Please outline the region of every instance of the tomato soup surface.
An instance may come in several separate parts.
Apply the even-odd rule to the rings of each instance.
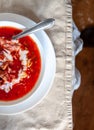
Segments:
[[[12,36],[17,34],[21,32],[22,30],[16,28],[10,27],[0,27],[0,100],[3,101],[10,101],[18,99],[24,96],[32,90],[38,79],[40,74],[41,68],[41,57],[38,48],[36,44],[31,37],[27,36],[19,39],[20,40],[12,40]]]

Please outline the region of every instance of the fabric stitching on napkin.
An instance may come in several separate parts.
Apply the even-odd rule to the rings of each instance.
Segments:
[[[65,79],[66,95],[66,105],[67,109],[66,113],[68,120],[68,125],[66,129],[67,130],[72,130],[72,82],[73,72],[72,74],[73,66],[73,59],[74,61],[73,56],[73,48],[72,43],[73,45],[72,40],[72,9],[71,2],[70,0],[66,0],[65,2],[66,8],[66,64],[65,75]]]

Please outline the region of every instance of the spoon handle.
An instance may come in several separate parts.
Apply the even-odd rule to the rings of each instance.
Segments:
[[[29,29],[27,29],[16,35],[11,38],[15,40],[16,39],[18,39],[27,35],[35,32],[41,30],[49,28],[53,26],[55,21],[56,20],[52,18],[48,18],[50,19],[47,19],[37,24],[31,28]]]

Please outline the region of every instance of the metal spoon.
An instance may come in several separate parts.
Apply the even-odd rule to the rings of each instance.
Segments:
[[[26,29],[20,33],[12,37],[13,40],[21,38],[27,35],[35,32],[41,30],[49,28],[53,26],[55,21],[56,20],[52,18],[48,18],[50,19],[47,19],[37,24],[31,28],[27,29]]]

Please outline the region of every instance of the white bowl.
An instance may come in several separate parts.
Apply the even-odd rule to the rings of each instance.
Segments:
[[[20,99],[13,101],[4,102],[0,102],[0,114],[6,114],[4,115],[11,114],[16,114],[27,110],[34,107],[34,106],[40,102],[50,89],[51,88],[53,79],[54,79],[56,67],[56,62],[55,53],[51,42],[47,35],[44,31],[39,31],[33,34],[30,34],[30,37],[36,42],[40,52],[42,61],[42,67],[40,76],[33,90],[27,94],[27,95]],[[7,13],[1,13],[0,16],[0,26],[9,26],[16,27],[21,29],[25,28],[29,28],[36,24],[36,23],[29,19],[23,16],[17,14]]]

